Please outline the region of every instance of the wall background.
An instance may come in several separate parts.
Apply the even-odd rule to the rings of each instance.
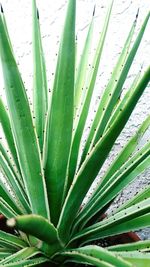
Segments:
[[[125,0],[116,0],[114,5],[108,33],[106,43],[98,77],[93,102],[91,106],[90,121],[92,116],[92,110],[96,107],[98,96],[100,96],[104,88],[108,81],[110,73],[117,59],[135,17],[138,8],[140,9],[136,32],[141,25],[143,20],[149,9],[149,1],[145,0]],[[32,32],[31,25],[32,21],[31,14],[31,0],[1,0],[7,20],[9,30],[17,60],[20,66],[21,73],[30,98],[32,99]],[[63,0],[57,0],[53,1],[45,0],[37,0],[37,4],[39,8],[42,35],[47,67],[47,73],[49,85],[49,90],[51,90],[52,84],[53,73],[55,69],[56,55],[58,48],[60,36],[64,19],[67,1]],[[96,4],[95,27],[93,42],[93,51],[96,46],[99,31],[101,31],[103,23],[107,5],[109,1],[99,0],[77,0],[77,25],[78,47],[78,52],[80,56],[90,20],[92,15],[94,4]],[[119,139],[117,140],[116,145],[104,167],[101,173],[103,173],[110,162],[124,144],[136,130],[139,125],[150,112],[150,88],[147,88],[137,106]],[[148,66],[150,55],[149,23],[142,42],[133,65],[129,74],[127,81],[124,86],[124,90],[130,85],[136,74],[143,65],[143,70]],[[150,184],[150,170],[147,170],[142,176],[121,195],[118,198],[120,202],[124,201],[126,195],[132,195],[142,189],[143,185]],[[0,94],[4,96],[3,89],[3,81],[0,74]],[[142,143],[146,141],[150,135],[150,130],[144,137]],[[143,239],[149,235],[149,231],[142,232]],[[83,137],[83,142],[87,134],[88,129]],[[118,199],[116,204],[118,206]],[[94,185],[95,188],[96,181]]]

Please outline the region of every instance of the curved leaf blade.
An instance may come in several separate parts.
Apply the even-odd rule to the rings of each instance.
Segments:
[[[149,12],[145,19],[140,31],[137,37],[129,54],[128,56],[128,53],[131,42],[133,36],[134,30],[136,23],[137,17],[136,15],[136,19],[134,22],[126,42],[123,50],[117,63],[110,80],[103,95],[91,128],[84,150],[82,154],[81,163],[83,162],[86,157],[88,152],[92,150],[93,146],[96,144],[99,139],[103,134],[106,126],[113,110],[117,102],[121,92],[123,84],[124,84],[126,78],[135,56],[141,41],[148,22],[149,20],[150,13]]]
[[[31,235],[48,244],[49,246],[49,255],[50,255],[62,248],[62,245],[58,235],[57,229],[55,228],[53,224],[51,224],[48,220],[41,216],[31,214],[33,215],[28,215],[18,216],[14,218],[9,219],[7,222],[8,226],[12,227],[16,227],[21,231],[27,234]],[[37,245],[37,247],[43,249],[41,248],[45,245],[39,241]]]
[[[5,84],[5,88],[6,94],[10,117],[11,127],[15,141],[19,163],[21,170],[28,197],[30,202],[31,208],[34,213],[49,217],[49,212],[48,207],[47,196],[41,161],[39,149],[37,142],[35,130],[33,124],[29,105],[23,82],[20,75],[8,38],[7,34],[4,27],[1,15],[0,16],[0,53]],[[35,184],[38,184],[38,186],[35,191]]]
[[[89,109],[95,84],[98,71],[102,53],[105,41],[108,28],[112,9],[113,3],[113,1],[110,1],[110,3],[106,17],[102,32],[100,35],[100,37],[98,45],[93,61],[92,68],[89,74],[89,79],[87,83],[86,88],[87,88],[85,93],[85,99],[80,101],[84,103],[82,104],[81,102],[81,108],[80,106],[78,113],[77,111],[77,116],[75,124],[75,132],[73,138],[70,155],[68,171],[68,189],[69,189],[74,177],[77,166],[77,163],[79,154],[79,150],[82,136],[86,121],[88,114]],[[78,118],[79,115],[79,120]]]
[[[128,267],[132,266],[131,264],[124,260],[120,257],[116,257],[115,254],[109,252],[105,249],[97,246],[91,245],[92,246],[87,246],[76,249],[68,250],[60,254],[63,256],[66,256],[67,258],[71,258],[72,261],[78,263],[85,263],[89,265],[93,265],[99,267]]]
[[[66,227],[69,235],[69,229],[71,229],[74,219],[86,194],[95,178],[114,144],[115,141],[120,133],[124,127],[134,108],[145,89],[150,79],[150,66],[141,79],[136,88],[136,89],[126,105],[123,111],[121,111],[111,127],[99,141],[93,149],[92,151],[81,167],[72,186],[69,191],[65,202],[63,207],[58,226],[59,232],[62,239],[66,240],[68,237],[66,234]],[[103,153],[100,152],[103,151]]]
[[[69,0],[68,7],[66,18],[63,35],[61,40],[55,77],[52,98],[51,105],[49,109],[47,121],[46,134],[44,150],[45,153],[44,158],[44,163],[46,182],[48,194],[48,198],[50,207],[51,218],[52,222],[56,225],[60,214],[66,184],[67,168],[69,157],[69,153],[71,144],[73,124],[73,115],[74,109],[73,105],[74,99],[74,86],[75,64],[75,19],[76,1]]]
[[[39,14],[36,5],[36,1],[34,0],[32,2],[32,7],[33,27],[33,64],[34,68],[33,83],[33,100],[34,108],[35,124],[41,151],[43,150],[44,132],[46,115],[48,108],[48,90],[47,86],[46,69],[44,55],[42,45],[41,35],[39,21]]]

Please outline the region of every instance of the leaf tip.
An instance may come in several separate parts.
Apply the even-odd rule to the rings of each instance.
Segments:
[[[137,21],[139,14],[139,7],[136,14],[135,23]]]
[[[14,227],[16,225],[16,221],[15,218],[10,218],[12,219],[7,220],[7,226],[10,227]]]
[[[37,18],[39,21],[39,11],[37,7]]]
[[[93,18],[95,15],[96,5],[94,5],[93,14]]]
[[[1,13],[4,13],[3,7],[1,3],[0,4]]]

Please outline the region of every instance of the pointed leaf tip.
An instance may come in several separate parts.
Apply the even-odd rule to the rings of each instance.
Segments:
[[[137,21],[139,14],[139,7],[136,14],[136,18],[135,21]]]
[[[39,11],[37,7],[37,18],[39,21]]]
[[[96,5],[94,5],[93,14],[93,18],[95,15]]]
[[[4,11],[2,5],[3,4],[0,4],[1,13],[4,13]]]

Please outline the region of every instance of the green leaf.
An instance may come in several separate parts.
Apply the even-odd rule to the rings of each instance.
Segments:
[[[91,185],[98,173],[110,151],[115,141],[124,127],[130,116],[134,108],[145,89],[150,79],[150,66],[141,79],[136,88],[133,94],[128,101],[123,111],[121,111],[111,127],[99,141],[93,149],[81,167],[71,188],[70,189],[63,207],[58,226],[59,231],[61,239],[67,240],[69,232],[72,226],[73,221],[78,211],[83,200]],[[66,235],[66,228],[68,233]]]
[[[21,214],[22,213],[20,209],[20,207],[18,207],[18,203],[16,201],[15,197],[12,196],[12,193],[14,192],[10,192],[10,190],[7,185],[3,180],[1,180],[0,187],[0,197],[2,197],[3,198],[5,202],[7,202],[9,206],[11,206],[14,211],[18,214]]]
[[[145,241],[140,241],[132,243],[126,244],[116,245],[107,247],[108,250],[111,251],[136,251],[136,250],[139,251],[150,251],[150,240],[143,240]]]
[[[10,218],[14,217],[18,215],[12,208],[9,204],[8,206],[8,204],[1,196],[0,199],[0,210],[1,214],[3,214],[6,218]]]
[[[7,245],[8,244],[9,246],[9,243],[12,247],[17,248],[23,248],[27,246],[27,245],[23,240],[16,236],[5,232],[0,230],[0,241],[1,241]]]
[[[74,109],[73,105],[74,97],[74,85],[75,63],[75,17],[76,1],[70,0],[68,4],[68,9],[64,29],[63,35],[61,40],[55,77],[52,98],[51,105],[49,109],[47,123],[45,144],[44,151],[45,152],[44,159],[45,173],[51,217],[52,222],[56,225],[60,214],[66,183],[66,178],[67,166],[68,162],[71,143],[73,123],[73,113]]]
[[[22,188],[24,187],[21,175],[20,174],[16,168],[16,165],[15,167],[14,162],[11,156],[10,158],[7,150],[6,150],[2,142],[1,141],[0,139],[0,151],[2,154],[9,167],[20,184],[21,184]]]
[[[1,260],[11,255],[11,253],[9,252],[1,252],[0,250],[0,260]]]
[[[5,32],[6,32],[10,47],[11,47],[12,52],[13,54],[13,49],[9,35],[7,25],[5,16],[3,7],[1,6],[3,5],[0,5],[1,7],[1,16],[3,21],[4,29],[5,27]]]
[[[105,175],[102,179],[100,187],[101,186],[102,188],[111,177],[114,173],[120,169],[123,164],[125,164],[129,157],[131,157],[132,154],[135,150],[141,139],[148,128],[149,128],[150,124],[150,117],[149,115],[139,128],[135,135],[132,137],[124,147],[108,170]]]
[[[110,117],[106,126],[105,131],[107,131],[107,130],[113,122],[118,114],[120,110],[123,110],[126,103],[131,95],[135,89],[137,85],[140,80],[141,76],[141,71],[143,70],[140,70],[133,81],[131,85],[130,89],[128,89],[125,95],[122,99],[123,100],[119,99],[122,97],[119,98],[117,103],[113,110],[113,112]]]
[[[7,164],[7,163],[1,153],[0,154],[0,166],[1,170],[5,175],[6,178],[7,176],[7,182],[9,185],[13,190],[16,197],[17,201],[20,205],[20,206],[25,213],[27,212],[31,213],[29,205],[25,197],[24,192],[21,187],[19,183],[11,170]]]
[[[8,114],[3,103],[1,97],[0,100],[0,122],[2,126],[4,134],[8,144],[9,148],[14,160],[16,165],[18,169],[19,171],[20,169],[18,161],[17,154],[15,146],[14,139],[12,133],[10,121]]]
[[[78,110],[81,103],[81,100],[85,92],[83,92],[83,88],[84,89],[87,72],[88,63],[89,55],[91,48],[92,38],[93,34],[94,20],[94,16],[95,10],[93,13],[92,20],[89,27],[85,43],[82,54],[80,60],[79,65],[77,71],[75,85],[75,92],[74,105],[75,111],[74,113],[76,114]]]
[[[44,257],[38,257],[34,259],[24,260],[18,261],[11,263],[7,263],[3,266],[6,267],[21,267],[25,266],[23,267],[29,266],[27,267],[34,266],[40,266],[40,264],[47,262],[48,262],[48,259]]]
[[[123,165],[121,169],[116,172],[106,183],[102,188],[99,188],[99,192],[92,198],[91,202],[87,203],[83,209],[76,218],[77,224],[80,228],[84,226],[96,213],[97,215],[97,220],[102,215],[104,207],[108,208],[107,205],[112,202],[117,195],[132,182],[133,182],[135,178],[150,166],[150,142],[148,142],[142,149],[125,164]],[[76,224],[74,221],[74,228]]]
[[[125,81],[137,51],[141,41],[147,24],[149,19],[150,14],[148,13],[137,37],[129,54],[128,56],[128,54],[132,39],[136,22],[136,20],[135,20],[128,37],[124,47],[115,68],[114,67],[113,73],[107,86],[105,90],[101,100],[95,117],[87,140],[86,143],[82,156],[81,163],[83,162],[88,153],[98,141],[99,139],[103,134],[108,121],[121,93],[122,87]]]
[[[124,259],[132,264],[132,266],[141,267],[149,267],[150,265],[150,255],[145,253],[135,252],[121,252],[116,254],[118,257],[118,255],[124,258]]]
[[[85,263],[89,265],[91,265],[99,267],[128,267],[133,266],[124,260],[120,257],[116,257],[115,254],[109,252],[105,249],[97,246],[92,245],[94,246],[87,246],[75,249],[64,251],[66,252],[61,253],[61,255],[71,259],[73,262],[82,264]]]
[[[25,260],[26,260],[37,255],[37,254],[41,254],[41,252],[37,249],[33,247],[26,247],[28,248],[24,248],[13,254],[14,255],[7,256],[7,258],[6,258],[0,262],[3,266],[4,265],[7,263],[11,263],[20,261]]]
[[[49,213],[48,206],[46,190],[41,163],[40,153],[32,120],[31,114],[27,97],[23,82],[20,75],[16,62],[12,52],[9,39],[3,24],[2,18],[0,15],[0,54],[5,84],[5,88],[8,106],[10,117],[11,127],[13,134],[21,171],[26,189],[27,193],[31,206],[32,212],[42,215],[49,218]],[[35,191],[35,185],[38,184],[38,185]]]
[[[78,240],[76,239],[81,240],[81,243],[84,244],[87,242],[94,240],[100,239],[105,237],[112,236],[130,231],[141,229],[145,227],[149,227],[150,225],[150,197],[149,199],[142,201],[139,203],[135,205],[117,213],[100,222],[88,227],[77,234],[75,236],[72,240],[73,241]]]
[[[38,11],[36,7],[36,1],[34,0],[32,1],[33,9],[32,7],[33,19],[33,64],[34,68],[33,83],[33,93],[34,97],[33,98],[34,108],[35,124],[40,146],[42,152],[43,148],[44,131],[46,114],[48,109],[48,91],[47,84],[46,71],[44,55],[42,45],[42,44],[39,21],[39,15]]]
[[[62,246],[60,239],[59,239],[57,230],[54,226],[53,224],[52,224],[46,219],[45,218],[38,215],[35,215],[31,214],[33,215],[28,215],[18,216],[7,221],[7,224],[11,227],[16,227],[21,231],[25,233],[33,236],[45,242],[50,245],[49,251],[49,255],[51,255],[63,247]],[[44,244],[39,241],[37,245],[37,247],[42,249]]]
[[[135,135],[130,139],[121,151],[116,158],[112,163],[108,169],[105,174],[101,179],[100,182],[91,198],[88,202],[88,204],[92,203],[97,194],[97,197],[100,190],[101,192],[102,190],[102,189],[111,178],[114,174],[116,172],[124,165],[135,150],[145,132],[148,128],[150,125],[150,116],[148,116],[139,128]],[[127,167],[127,164],[126,165]]]
[[[79,119],[77,116],[77,121],[75,127],[75,132],[73,138],[71,150],[70,155],[68,175],[68,189],[69,189],[74,177],[77,165],[79,151],[81,139],[88,114],[89,109],[92,96],[99,66],[103,49],[106,37],[106,35],[108,28],[110,18],[113,2],[114,1],[110,1],[110,5],[107,14],[103,28],[96,51],[93,61],[92,68],[89,74],[88,82],[86,86],[86,91],[88,92],[84,92],[85,96],[85,97],[84,101],[82,98],[83,105],[82,103],[81,107],[77,113],[79,117]]]
[[[118,208],[116,212],[117,212],[123,209],[127,208],[140,202],[144,200],[145,199],[146,199],[150,197],[150,186],[147,186],[149,187],[145,189],[140,192],[134,197],[130,200],[125,203],[120,207]]]

